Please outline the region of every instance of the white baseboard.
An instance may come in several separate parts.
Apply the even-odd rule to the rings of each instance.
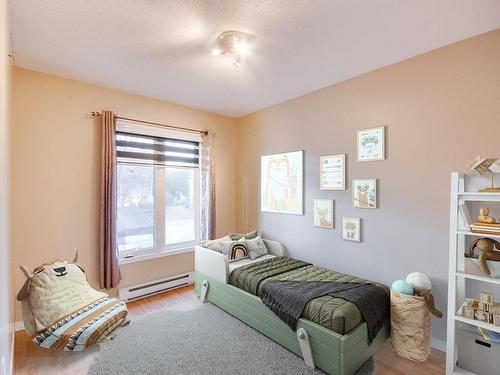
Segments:
[[[446,341],[441,340],[434,338],[432,338],[431,343],[432,348],[446,353]]]
[[[18,321],[14,323],[14,330],[17,331],[21,331],[25,329],[24,324],[24,322],[22,321]]]

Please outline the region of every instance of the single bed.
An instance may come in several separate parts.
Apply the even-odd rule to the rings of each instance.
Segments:
[[[254,268],[260,270],[266,262],[271,263],[276,261],[268,261],[273,257],[280,257],[284,255],[284,248],[280,243],[264,240],[270,254],[254,260],[246,259],[236,262],[229,263],[223,254],[198,246],[195,253],[196,287],[203,300],[208,300],[246,323],[298,355],[302,356],[308,365],[318,367],[330,374],[353,374],[385,341],[389,336],[388,323],[384,326],[370,344],[367,335],[367,327],[357,306],[343,299],[326,296],[315,298],[307,303],[300,318],[295,332],[268,309],[258,296],[261,283],[252,284],[248,279],[248,270]],[[295,270],[279,274],[279,280],[288,280],[295,281],[303,279],[318,281],[365,282],[365,280],[310,265],[306,265]],[[377,284],[387,291],[387,287]]]

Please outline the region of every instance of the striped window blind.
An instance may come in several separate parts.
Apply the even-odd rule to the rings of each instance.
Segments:
[[[183,140],[122,132],[116,132],[117,159],[118,163],[128,163],[152,165],[167,166],[180,166],[185,167],[198,168],[199,162],[200,142]]]

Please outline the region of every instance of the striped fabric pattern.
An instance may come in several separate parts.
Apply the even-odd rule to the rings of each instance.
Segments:
[[[87,347],[97,342],[125,321],[128,312],[125,303],[114,298],[104,297],[90,304],[78,311],[68,316],[39,333],[33,339],[34,343],[44,348],[61,351],[82,351]]]
[[[200,147],[199,142],[174,139],[121,132],[116,132],[117,162],[123,162],[143,164],[168,166],[198,167],[200,156]]]

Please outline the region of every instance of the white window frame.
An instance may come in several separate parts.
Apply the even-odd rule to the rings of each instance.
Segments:
[[[138,163],[118,162],[117,165],[125,165],[143,167],[152,167],[154,179],[154,231],[153,238],[154,246],[149,248],[145,248],[138,250],[118,251],[120,265],[143,261],[151,259],[194,251],[194,247],[199,243],[200,239],[201,192],[201,160],[199,166],[196,168],[176,166],[156,166]],[[172,244],[166,244],[166,204],[165,197],[167,169],[188,169],[194,171],[193,182],[193,190],[194,240]],[[180,131],[126,121],[119,121],[117,124],[117,131],[184,140],[196,141],[200,143],[200,148],[202,147],[200,134]]]

